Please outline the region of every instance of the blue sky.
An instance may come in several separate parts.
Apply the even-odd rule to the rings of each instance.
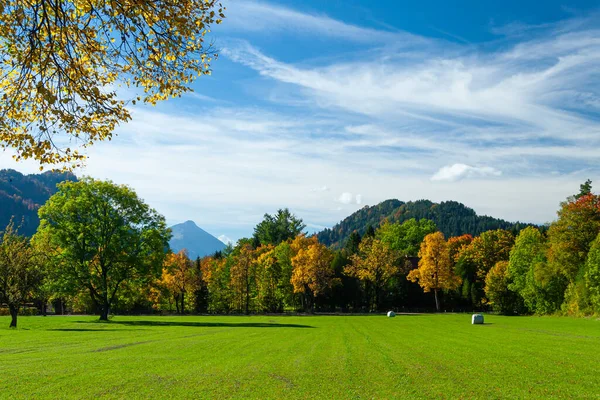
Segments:
[[[264,213],[287,207],[304,219],[311,231],[331,226],[363,206],[394,198],[406,201],[427,198],[435,201],[458,200],[482,213],[507,219],[543,223],[553,220],[560,201],[578,190],[579,184],[589,177],[600,187],[600,6],[599,2],[520,1],[486,2],[435,2],[322,0],[304,1],[258,1],[234,0],[227,2],[227,19],[212,32],[221,55],[213,65],[213,76],[198,78],[192,94],[151,107],[135,107],[132,122],[119,128],[117,138],[90,148],[88,164],[76,173],[128,184],[173,224],[190,219],[214,235],[236,239],[249,235]],[[0,158],[0,166],[33,173],[38,167],[31,163],[14,164],[7,151]]]

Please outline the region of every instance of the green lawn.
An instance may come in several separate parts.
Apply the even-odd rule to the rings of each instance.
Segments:
[[[384,316],[326,316],[304,317],[265,316],[247,317],[116,317],[109,323],[98,323],[96,317],[19,317],[19,330],[8,330],[8,317],[0,317],[0,398],[249,398],[345,398],[600,398],[600,320],[545,317],[507,317],[486,315],[486,325],[472,326],[468,314],[453,315],[402,315],[389,319]]]

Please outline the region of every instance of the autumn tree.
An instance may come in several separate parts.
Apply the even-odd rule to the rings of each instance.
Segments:
[[[185,312],[185,295],[193,290],[192,286],[194,277],[193,263],[189,258],[185,249],[181,249],[178,253],[169,253],[166,257],[163,266],[161,280],[175,301],[176,307],[179,313],[182,314]]]
[[[419,267],[413,270],[408,274],[407,278],[413,282],[418,282],[425,292],[433,291],[435,296],[436,310],[440,312],[440,305],[438,295],[438,290],[451,290],[456,288],[461,284],[461,279],[454,273],[448,250],[448,245],[442,232],[437,232],[426,235],[421,245],[419,252]]]
[[[387,245],[380,240],[367,237],[360,243],[358,253],[351,256],[351,264],[345,267],[344,272],[349,276],[357,278],[364,283],[368,283],[373,290],[374,296],[371,306],[372,309],[379,309],[381,305],[381,296],[385,288],[389,286],[391,279],[399,273],[399,269],[397,263],[397,254]]]
[[[40,282],[42,277],[34,247],[30,243],[26,237],[19,235],[12,221],[11,221],[2,234],[0,245],[0,304],[7,304],[11,317],[10,328],[17,328],[17,318],[20,307],[26,299],[31,297],[32,293]]]
[[[562,203],[558,214],[558,218],[550,227],[548,233],[549,248],[548,260],[552,269],[565,278],[568,284],[565,293],[565,297],[562,307],[565,312],[571,314],[587,313],[590,307],[587,288],[585,280],[586,261],[593,242],[600,233],[600,195],[589,193],[578,198],[573,197]]]
[[[210,73],[210,63],[216,55],[211,45],[206,46],[205,39],[213,24],[219,24],[224,17],[221,5],[214,0],[144,1],[120,0],[105,1],[60,0],[26,1],[0,0],[0,41],[3,45],[3,55],[0,61],[0,144],[16,150],[16,160],[32,158],[43,164],[79,164],[84,156],[68,144],[87,146],[101,140],[110,139],[116,126],[132,118],[127,107],[129,100],[118,98],[119,86],[131,87],[142,93],[131,102],[141,101],[151,104],[190,91],[190,85],[198,75]]]
[[[302,220],[298,218],[289,211],[286,207],[285,209],[279,209],[275,215],[265,214],[263,220],[254,229],[254,238],[256,246],[269,244],[276,245],[289,239],[292,240],[304,231],[305,225]]]
[[[230,275],[231,263],[231,257],[224,258],[204,257],[201,261],[202,276],[208,291],[208,311],[212,313],[227,313],[231,311],[231,305],[233,296],[230,284],[231,280]]]
[[[331,251],[324,245],[318,242],[316,237],[307,238],[301,234],[290,244],[296,255],[292,259],[293,270],[291,280],[295,293],[301,293],[303,296],[305,309],[314,309],[314,301],[316,297],[324,293],[335,283],[333,270],[331,266],[333,255]]]
[[[473,239],[470,244],[461,248],[455,257],[456,261],[456,272],[460,275],[462,279],[468,280],[470,284],[470,295],[473,305],[477,305],[484,300],[484,294],[485,278],[490,269],[499,261],[508,261],[511,249],[514,243],[514,237],[512,233],[506,230],[498,229],[484,232],[479,236]]]
[[[276,248],[272,245],[261,246],[255,251],[256,255],[255,264],[257,292],[257,306],[259,310],[267,312],[279,312],[283,311],[285,294],[281,289],[281,284],[283,276],[282,265],[278,262]]]
[[[37,234],[48,235],[52,245],[57,251],[55,255],[57,262],[56,279],[63,286],[63,290],[74,294],[82,290],[87,290],[102,320],[107,320],[110,309],[116,300],[120,288],[126,283],[149,282],[160,275],[162,264],[171,234],[167,227],[163,217],[137,197],[136,193],[127,186],[116,185],[109,181],[100,181],[89,178],[85,178],[77,182],[65,182],[58,185],[58,190],[39,211],[40,223]]]
[[[575,281],[576,277],[583,266],[592,243],[600,232],[600,195],[588,194],[576,199],[572,199],[562,203],[558,215],[558,219],[549,227],[548,238],[550,246],[549,259],[553,266],[571,282]]]
[[[254,261],[255,257],[253,246],[248,242],[241,242],[238,249],[235,250],[232,258],[232,262],[230,270],[231,284],[236,302],[236,309],[249,315],[251,306],[251,299],[256,284],[255,275],[255,265]]]

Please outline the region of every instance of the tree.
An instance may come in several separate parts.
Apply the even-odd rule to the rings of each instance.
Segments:
[[[145,93],[131,102],[142,101],[151,104],[190,91],[189,85],[198,75],[210,73],[210,64],[215,55],[212,46],[205,47],[205,37],[213,23],[219,24],[224,17],[221,5],[214,0],[144,1],[120,0],[105,1],[95,0],[45,0],[31,2],[2,0],[0,4],[0,41],[3,45],[3,55],[0,61],[0,142],[2,146],[15,148],[17,159],[33,158],[44,164],[70,163],[77,166],[84,156],[77,151],[58,145],[70,140],[85,147],[97,141],[111,138],[114,128],[120,123],[128,121],[131,117],[126,107],[128,101],[118,98],[117,91],[120,85],[138,88]]]
[[[242,242],[234,252],[232,263],[230,270],[231,284],[236,300],[236,309],[249,315],[250,309],[250,302],[252,295],[252,291],[255,285],[255,268],[254,261],[255,257],[254,250],[250,243],[244,243]]]
[[[0,244],[0,304],[4,303],[8,305],[11,317],[10,328],[17,328],[17,318],[19,310],[23,302],[29,297],[40,282],[42,277],[40,268],[39,270],[34,248],[26,237],[19,235],[12,221],[11,221],[2,234],[2,240]]]
[[[171,234],[167,228],[164,218],[138,198],[135,192],[127,186],[116,185],[109,181],[100,181],[89,178],[85,178],[78,182],[65,182],[58,185],[58,190],[39,211],[41,223],[37,234],[48,235],[53,246],[57,251],[55,255],[58,264],[56,280],[62,284],[64,290],[74,293],[83,290],[87,290],[95,307],[99,312],[101,320],[107,320],[111,307],[114,303],[120,288],[125,283],[148,282],[160,275],[162,264]]]
[[[305,300],[304,305],[312,310],[314,307],[314,301],[316,297],[322,294],[334,284],[334,272],[331,266],[333,258],[333,254],[325,245],[318,243],[316,237],[307,238],[300,234],[292,243],[292,248],[296,253],[292,260],[293,271],[291,281],[293,285],[295,293],[302,293]]]
[[[185,294],[192,290],[193,276],[193,263],[189,258],[185,249],[181,249],[178,253],[169,253],[165,258],[161,279],[171,295],[175,300],[177,310],[180,314],[184,314],[185,310]]]
[[[591,191],[592,189],[592,181],[588,179],[584,183],[580,185],[580,193],[579,193],[573,197],[576,199],[578,199],[584,196],[586,196],[592,193]]]
[[[592,244],[586,263],[585,283],[589,293],[589,300],[593,310],[596,313],[600,313],[600,233]]]
[[[425,292],[434,291],[436,307],[436,311],[440,312],[440,306],[438,298],[438,290],[451,290],[457,288],[461,282],[461,278],[454,274],[448,250],[448,246],[441,231],[426,235],[421,245],[419,253],[419,266],[408,274],[407,278],[413,282],[418,282]]]
[[[413,218],[402,223],[390,223],[386,221],[381,225],[377,231],[377,237],[385,244],[398,253],[399,256],[410,257],[417,256],[420,247],[426,235],[436,232],[437,228],[432,221],[425,219],[417,220]]]
[[[372,305],[372,309],[378,309],[381,305],[381,293],[390,283],[391,279],[399,273],[399,269],[396,262],[397,258],[396,253],[380,240],[367,237],[359,244],[359,252],[350,257],[352,263],[344,268],[344,272],[349,276],[354,277],[363,282],[368,282],[373,289],[374,293],[374,301]]]
[[[508,288],[521,296],[528,310],[540,314],[544,314],[554,312],[559,309],[563,299],[566,285],[564,279],[550,268],[547,259],[548,244],[546,239],[539,230],[533,227],[528,227],[520,232],[510,253],[509,263],[507,269],[507,276],[510,281]]]
[[[508,261],[511,249],[514,243],[514,236],[510,231],[499,229],[484,232],[478,237],[474,238],[468,246],[463,246],[455,256],[456,264],[456,270],[465,282],[463,286],[463,297],[467,297],[469,294],[473,305],[478,305],[483,302],[485,281],[485,278],[490,269],[499,261]],[[467,288],[467,282],[471,287]],[[466,293],[467,289],[471,293]]]
[[[561,204],[561,208],[558,212],[558,219],[549,227],[548,238],[550,246],[548,259],[553,267],[567,278],[569,282],[574,282],[584,266],[591,244],[600,232],[600,195],[588,194],[576,199],[571,199]]]
[[[257,244],[267,245],[268,244],[276,245],[289,239],[293,239],[300,234],[301,234],[305,226],[301,219],[298,218],[286,208],[284,209],[279,209],[275,215],[265,214],[263,221],[258,224],[254,230],[254,238]]]
[[[509,263],[506,261],[498,261],[494,267],[492,267],[486,276],[485,281],[485,293],[488,300],[494,309],[504,314],[514,314],[522,311],[522,298],[516,293],[509,289],[510,283],[510,278],[507,272]]]

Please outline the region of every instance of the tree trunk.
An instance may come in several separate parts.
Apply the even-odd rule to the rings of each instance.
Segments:
[[[184,313],[185,308],[184,307],[185,302],[184,301],[184,297],[185,295],[183,291],[181,294],[181,315],[185,314]]]
[[[441,311],[440,310],[440,306],[438,298],[438,290],[436,289],[434,289],[434,291],[436,307],[437,312]]]
[[[103,321],[108,321],[109,311],[109,305],[105,303],[106,304],[101,305],[100,308],[100,320]]]
[[[11,322],[9,327],[12,328],[17,328],[17,319],[19,306],[13,304],[9,304],[9,309],[11,317]]]

